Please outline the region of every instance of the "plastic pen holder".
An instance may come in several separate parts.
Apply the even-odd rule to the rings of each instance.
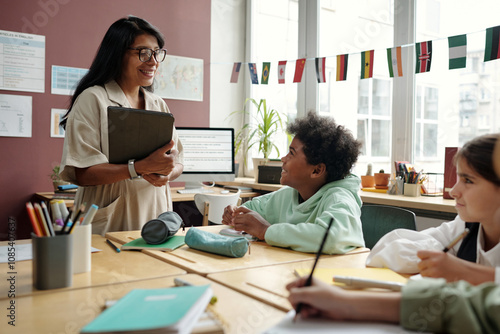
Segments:
[[[54,289],[59,288],[68,287],[72,285],[72,280],[73,268],[72,263],[73,241],[73,234],[59,235],[51,237],[39,237],[32,233],[32,245],[33,259],[32,264],[33,286],[40,290]]]
[[[404,186],[404,195],[406,196],[417,197],[421,195],[421,190],[420,192],[421,186],[421,184],[417,183],[418,184],[409,183],[405,183]]]
[[[92,227],[91,223],[86,225],[76,225],[72,233],[73,235],[73,274],[88,272],[91,270],[91,237]]]

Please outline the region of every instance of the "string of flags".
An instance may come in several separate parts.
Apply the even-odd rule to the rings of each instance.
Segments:
[[[467,46],[467,34],[448,37],[449,53],[449,70],[457,69],[466,67]],[[416,61],[415,74],[429,72],[431,68],[432,56],[432,40],[423,42],[415,43]],[[500,58],[500,26],[486,28],[486,35],[484,61],[490,61]],[[390,77],[403,77],[402,58],[402,48],[407,46],[399,46],[386,49],[387,55],[388,71]],[[374,65],[374,56],[375,50],[370,50],[361,52],[361,72],[360,79],[372,78]],[[348,54],[336,55],[336,81],[342,81],[346,80],[347,74],[349,53]],[[322,83],[326,82],[325,67],[327,57],[318,57],[314,59],[317,82]],[[297,83],[301,82],[307,58],[300,58],[295,61],[295,71],[293,79],[293,83]],[[286,70],[287,60],[283,60],[278,62],[277,74],[278,78],[278,84],[284,84]],[[262,66],[262,71],[260,84],[268,84],[270,75],[271,62],[264,62]],[[252,84],[259,84],[257,68],[256,63],[248,63],[249,72]],[[234,62],[230,82],[237,83],[243,62]]]

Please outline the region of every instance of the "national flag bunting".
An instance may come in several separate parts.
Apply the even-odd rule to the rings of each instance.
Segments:
[[[301,58],[296,60],[296,64],[295,73],[293,81],[294,83],[301,82],[306,60],[305,58]]]
[[[430,71],[431,66],[432,52],[432,41],[428,41],[426,42],[416,43],[415,47],[416,53],[416,73],[422,73]]]
[[[448,37],[449,47],[449,70],[453,69],[464,68],[466,67],[467,43],[467,38],[465,34],[461,35]]]
[[[249,63],[248,66],[249,66],[249,70],[252,83],[253,84],[258,84],[258,80],[256,64],[254,63]]]
[[[318,82],[318,83],[322,83],[326,82],[325,68],[326,58],[324,57],[322,58],[315,58],[316,70],[316,74]]]
[[[500,34],[500,26],[495,26],[497,27],[487,28],[486,31],[486,41],[484,59],[485,63],[487,61],[494,60],[500,58],[500,50],[499,46]]]
[[[387,57],[390,77],[394,77],[395,75],[399,77],[403,77],[402,61],[401,50],[401,46],[396,47],[392,48],[387,48]]]
[[[235,62],[233,66],[233,69],[230,81],[230,83],[236,83],[238,82],[239,74],[241,66],[241,62]]]
[[[348,54],[344,54],[342,55],[337,55],[337,66],[336,81],[342,81],[346,80],[347,71],[348,63]]]
[[[374,54],[374,50],[369,50],[371,51],[365,51],[361,53],[361,79],[371,78],[373,75],[373,70]]]
[[[287,61],[279,61],[278,66],[278,83],[280,84],[284,84],[285,82],[285,73],[286,65]]]
[[[270,71],[270,62],[264,62],[263,65],[262,76],[261,80],[261,84],[265,84],[267,85],[268,83]]]

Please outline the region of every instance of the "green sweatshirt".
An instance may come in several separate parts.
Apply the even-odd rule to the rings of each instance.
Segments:
[[[443,279],[425,278],[417,281],[410,281],[403,289],[400,310],[400,322],[403,327],[414,330],[428,332],[467,333],[500,333],[500,286],[493,283],[486,283],[476,286],[471,285],[467,282],[463,281],[448,283]]]
[[[324,254],[343,254],[357,247],[364,247],[364,242],[360,218],[362,202],[358,194],[360,187],[360,179],[354,175],[349,175],[344,179],[326,184],[321,188],[308,200],[299,204],[299,196],[298,191],[290,187],[284,187],[277,191],[262,196],[256,197],[242,205],[252,210],[256,211],[271,224],[265,235],[265,240],[269,245],[288,248],[302,252],[313,253],[317,252],[331,217],[335,218],[323,250]]]

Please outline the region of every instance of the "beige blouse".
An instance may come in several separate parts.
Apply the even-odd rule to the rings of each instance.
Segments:
[[[111,81],[103,86],[94,86],[87,89],[79,95],[72,108],[67,121],[61,166],[61,177],[65,180],[78,185],[75,174],[75,168],[86,168],[97,164],[108,163],[109,152],[108,141],[107,106],[114,106],[131,107],[124,93],[115,81]],[[92,224],[92,233],[104,236],[106,232],[130,230],[140,230],[147,221],[158,217],[161,213],[173,210],[169,186],[155,187],[143,179],[139,178],[132,180],[127,179],[111,184],[84,187],[80,186],[77,191],[74,205],[76,209],[84,202],[88,208],[92,203],[99,207]],[[145,101],[145,109],[169,113],[169,109],[163,99],[153,94],[143,90]],[[173,136],[175,147],[179,152],[178,162],[183,164],[183,153],[182,146],[174,129]]]

